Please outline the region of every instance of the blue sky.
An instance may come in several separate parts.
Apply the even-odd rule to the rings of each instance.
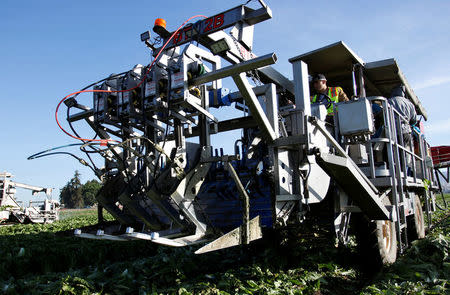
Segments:
[[[167,20],[169,30],[173,30],[189,17],[196,14],[212,15],[247,1],[203,1],[127,1],[49,1],[2,0],[0,6],[0,86],[0,120],[2,132],[0,150],[0,171],[9,171],[15,175],[17,181],[60,189],[73,176],[75,168],[81,172],[83,181],[94,178],[93,174],[71,158],[60,156],[49,157],[31,161],[25,160],[29,155],[48,148],[75,142],[59,131],[54,119],[55,106],[62,97],[110,74],[131,69],[136,63],[147,64],[150,59],[149,52],[139,40],[140,33],[151,29],[155,18],[162,17]],[[448,98],[450,91],[450,53],[449,22],[450,1],[286,1],[266,0],[273,12],[273,18],[255,27],[254,51],[258,56],[275,51],[278,57],[277,69],[292,79],[291,65],[286,61],[291,57],[342,40],[365,61],[372,61],[394,57],[430,115],[426,123],[427,137],[432,145],[449,144],[450,124]],[[91,95],[80,96],[80,103],[91,104]],[[79,131],[86,136],[92,136],[90,130],[80,126]],[[20,192],[19,197],[26,199],[31,198],[29,192]]]

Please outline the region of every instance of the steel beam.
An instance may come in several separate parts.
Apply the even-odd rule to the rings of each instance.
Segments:
[[[220,69],[200,76],[192,81],[192,85],[199,85],[203,84],[224,78],[238,74],[267,66],[276,63],[277,57],[275,53],[271,53],[269,54],[233,65],[226,67]]]
[[[232,77],[247,104],[250,110],[253,117],[256,121],[260,127],[263,132],[263,135],[270,141],[274,141],[277,137],[277,136],[268,119],[262,108],[245,75],[245,73],[241,73],[238,75]]]
[[[67,118],[67,121],[72,122],[73,122],[88,118],[94,115],[94,111],[91,109],[92,110],[88,110],[71,115]]]
[[[295,101],[296,109],[303,111],[304,115],[309,116],[311,115],[310,96],[308,76],[308,69],[306,63],[300,60],[296,60],[292,62],[293,64],[294,85],[295,91]]]
[[[243,202],[243,218],[242,231],[243,229],[242,236],[242,243],[245,244],[249,244],[250,226],[249,224],[250,220],[249,213],[250,215],[250,204],[249,197],[245,189],[231,163],[227,161],[227,165],[228,171],[229,171],[231,176],[235,182],[237,188]]]
[[[277,138],[279,137],[278,104],[276,89],[276,85],[272,83],[266,86],[265,97],[266,110],[267,116]]]

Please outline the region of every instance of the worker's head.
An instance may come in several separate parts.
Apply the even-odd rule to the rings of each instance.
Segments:
[[[398,96],[402,97],[406,97],[406,89],[404,85],[399,85],[395,87],[391,90],[391,97],[398,97]]]
[[[327,82],[325,75],[321,74],[318,74],[314,76],[312,82],[313,80],[313,85],[315,90],[318,91],[324,91],[327,87],[326,81]]]

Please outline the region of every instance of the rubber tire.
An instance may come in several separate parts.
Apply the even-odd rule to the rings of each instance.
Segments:
[[[425,236],[425,222],[424,215],[421,202],[419,197],[415,194],[414,203],[414,214],[412,215],[407,217],[407,227],[408,239],[409,241],[413,241],[419,239],[423,239]]]
[[[391,264],[395,262],[397,257],[397,238],[395,226],[395,223],[388,220],[379,220],[375,221],[376,228],[374,234],[376,238],[377,244],[377,248],[378,252],[382,265],[387,265]]]
[[[370,221],[360,214],[354,217],[355,234],[358,247],[358,251],[361,257],[361,261],[364,262],[363,268],[370,272],[379,270],[384,265],[388,265],[394,263],[397,257],[397,236],[396,234],[395,223],[388,220],[384,220]],[[389,199],[384,200],[385,205],[390,205]]]

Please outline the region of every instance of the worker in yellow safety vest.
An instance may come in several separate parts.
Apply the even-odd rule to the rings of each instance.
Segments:
[[[321,74],[318,74],[313,77],[313,84],[316,94],[311,97],[311,103],[324,103],[327,108],[327,116],[334,116],[334,106],[332,102],[341,102],[349,100],[347,96],[341,87],[327,87],[327,81],[325,75]]]

